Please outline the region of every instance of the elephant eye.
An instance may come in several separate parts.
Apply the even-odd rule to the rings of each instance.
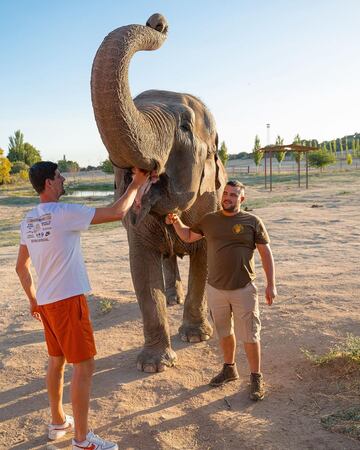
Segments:
[[[180,127],[181,130],[185,132],[191,131],[191,126],[189,122],[183,122]]]

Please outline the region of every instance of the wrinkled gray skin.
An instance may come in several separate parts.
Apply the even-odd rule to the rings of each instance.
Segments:
[[[100,133],[115,169],[116,196],[123,194],[131,179],[131,168],[135,166],[149,171],[156,170],[160,178],[142,198],[140,207],[134,205],[123,221],[128,235],[131,273],[136,294],[143,318],[145,345],[138,357],[138,369],[148,372],[161,371],[175,363],[176,355],[171,346],[167,317],[162,258],[172,257],[164,262],[165,279],[175,288],[176,296],[181,297],[181,286],[176,274],[175,255],[190,255],[190,264],[188,288],[184,306],[183,323],[178,330],[182,339],[193,343],[210,338],[213,330],[208,322],[204,290],[207,275],[206,262],[206,244],[204,239],[192,244],[185,244],[177,237],[172,226],[165,225],[164,218],[168,212],[177,212],[186,224],[191,225],[197,222],[204,214],[219,209],[221,195],[225,182],[224,168],[217,156],[217,135],[213,117],[202,102],[194,96],[172,92],[151,90],[144,92],[132,100],[128,82],[128,68],[132,55],[138,50],[154,50],[160,47],[166,38],[167,30],[166,20],[160,14],[154,14],[148,21],[146,26],[132,25],[116,29],[105,38],[94,59],[91,83],[93,108]]]
[[[183,288],[179,271],[177,263],[177,259],[176,255],[168,256],[163,256],[162,260],[163,268],[164,281],[165,289],[165,293],[167,305],[171,306],[178,304],[183,304],[185,298]]]

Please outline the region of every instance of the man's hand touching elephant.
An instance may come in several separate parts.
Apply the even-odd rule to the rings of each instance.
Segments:
[[[133,175],[132,176],[132,183],[137,187],[139,187],[149,182],[150,172],[145,171],[145,170],[134,167],[132,170]]]
[[[141,181],[139,185],[140,186],[137,193],[135,200],[135,206],[140,207],[142,198],[149,190],[152,184],[156,183],[159,179],[157,171],[147,172],[141,169],[135,167],[132,169],[133,173],[133,183],[135,179]],[[147,176],[143,182],[143,176]]]
[[[178,222],[179,218],[177,214],[175,213],[170,213],[166,216],[165,221],[165,223],[168,225],[174,224]]]

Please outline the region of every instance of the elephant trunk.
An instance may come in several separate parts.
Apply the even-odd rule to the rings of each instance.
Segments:
[[[92,101],[96,122],[103,142],[114,165],[121,168],[127,168],[136,166],[146,170],[161,170],[161,160],[167,148],[161,148],[159,116],[163,116],[155,111],[139,111],[132,100],[128,80],[128,71],[131,58],[135,52],[142,50],[157,50],[166,39],[167,29],[166,19],[156,13],[147,21],[147,26],[133,25],[118,28],[109,34],[104,40],[98,50],[93,63],[91,79],[91,89]]]

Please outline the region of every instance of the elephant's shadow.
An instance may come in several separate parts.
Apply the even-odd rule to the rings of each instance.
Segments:
[[[126,323],[142,320],[140,309],[135,295],[133,291],[123,290],[118,290],[121,296],[128,299],[126,302],[109,297],[90,294],[87,298],[94,331],[98,331],[116,326],[120,326]],[[181,324],[181,316],[183,309],[182,304],[174,304],[168,308],[171,316],[174,316],[175,321],[179,315],[179,327]],[[183,348],[187,346],[187,344],[181,345],[181,341],[179,338],[179,348]],[[177,333],[173,333],[171,337],[177,341]]]

